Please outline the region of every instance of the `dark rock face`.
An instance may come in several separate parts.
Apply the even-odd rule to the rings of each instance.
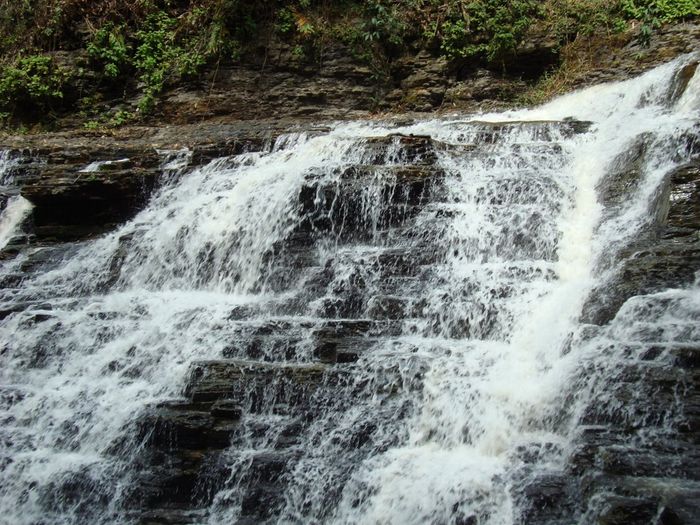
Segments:
[[[612,279],[593,293],[584,311],[584,320],[604,327],[615,326],[617,316],[633,316],[643,328],[628,346],[611,342],[609,356],[622,362],[609,384],[609,391],[593,400],[581,420],[581,432],[569,468],[579,479],[573,490],[584,503],[586,522],[605,524],[693,524],[700,514],[700,491],[695,488],[699,479],[697,431],[700,426],[700,376],[698,372],[698,348],[680,343],[670,346],[661,342],[663,333],[652,324],[645,326],[646,314],[671,303],[672,299],[644,296],[669,289],[689,287],[697,281],[700,258],[700,165],[698,161],[697,141],[695,137],[679,137],[678,153],[692,160],[669,174],[652,203],[646,228],[609,263],[615,270]],[[642,136],[616,163],[610,176],[599,186],[599,194],[609,213],[616,214],[624,206],[625,196],[638,190],[640,169],[646,159],[648,137]],[[677,84],[670,96],[676,97]],[[647,440],[644,436],[653,434],[655,438]]]
[[[22,195],[34,205],[34,230],[36,236],[43,239],[70,240],[97,233],[101,233],[132,217],[146,202],[149,195],[156,183],[157,173],[154,169],[132,167],[95,175],[91,173],[75,172],[65,168],[59,168],[55,171],[43,170],[40,178],[34,182],[26,184],[23,188]]]
[[[298,365],[264,364],[232,360],[194,363],[186,397],[189,401],[176,401],[155,407],[142,420],[142,430],[151,453],[146,457],[150,462],[143,466],[147,476],[142,482],[137,502],[141,508],[161,509],[140,515],[139,523],[188,523],[194,507],[210,505],[213,497],[230,475],[225,459],[225,450],[245,433],[251,424],[257,427],[256,432],[264,434],[267,430],[262,407],[272,402],[279,414],[295,415],[288,429],[277,429],[280,433],[273,448],[249,458],[243,483],[247,490],[242,502],[243,513],[257,519],[267,517],[278,503],[284,481],[281,477],[297,455],[294,436],[312,415],[311,397],[324,381],[325,366],[320,364]],[[250,422],[241,423],[243,416]]]
[[[626,300],[633,296],[675,287],[686,286],[694,282],[700,263],[700,220],[700,164],[694,162],[669,174],[664,187],[658,196],[653,216],[654,220],[638,240],[620,255],[621,269],[613,283],[606,283],[605,288],[596,293],[584,312],[584,319],[597,324],[609,322]],[[638,170],[634,166],[617,178],[617,191],[606,190],[608,203],[623,199],[624,192],[633,191]]]

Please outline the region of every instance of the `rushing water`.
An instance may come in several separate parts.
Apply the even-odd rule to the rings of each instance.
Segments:
[[[18,158],[7,151],[0,151],[0,249],[3,249],[19,231],[22,223],[31,210],[31,204],[21,196],[16,194],[17,190],[13,188],[14,176],[14,171],[18,164]]]
[[[138,458],[147,451],[137,423],[146,407],[182,395],[192,362],[220,358],[252,358],[229,345],[247,326],[288,325],[287,338],[297,337],[292,356],[267,346],[256,359],[281,366],[292,363],[312,367],[315,357],[308,334],[331,318],[373,320],[388,296],[402,308],[363,342],[368,347],[337,378],[328,366],[326,382],[310,401],[319,407],[315,419],[303,428],[287,471],[284,495],[269,521],[287,523],[474,523],[495,525],[521,522],[522,495],[516,490],[526,478],[565,467],[586,405],[603,398],[621,357],[609,354],[612,342],[633,346],[656,327],[661,343],[699,343],[700,292],[696,286],[629,300],[611,324],[593,331],[578,320],[590,292],[615,274],[615,256],[650,219],[648,210],[667,172],[689,160],[680,137],[694,130],[699,118],[697,77],[680,98],[672,96],[677,70],[692,58],[687,56],[630,81],[586,89],[531,110],[397,126],[385,123],[340,123],[324,134],[282,136],[269,151],[218,159],[198,169],[169,169],[167,180],[142,212],[111,235],[64,250],[32,270],[19,287],[2,290],[3,305],[22,305],[0,323],[2,395],[0,517],[8,523],[111,523],[132,521],[126,502],[139,484]],[[214,490],[201,521],[233,524],[242,514],[246,470],[259,452],[274,449],[291,419],[272,404],[243,419],[223,457],[226,474]],[[398,167],[422,163],[442,172],[440,186],[428,191],[420,210],[398,226],[387,225],[382,208],[389,206],[383,188],[396,181]],[[604,210],[595,191],[614,163],[640,137],[646,137],[648,149],[640,183],[617,210]],[[378,160],[375,138],[397,133],[430,136],[441,144],[434,160],[408,155],[398,138],[389,138]],[[342,189],[348,168],[378,165],[359,185],[360,204],[344,212],[341,191],[329,203],[320,188]],[[290,262],[289,241],[317,210],[326,210],[323,231]],[[429,254],[402,276],[387,279],[378,261],[394,253]],[[4,263],[3,274],[14,275],[32,255],[30,251]],[[593,123],[587,132],[572,133],[569,117]],[[299,197],[309,186],[317,190],[307,208],[299,207]],[[405,202],[391,213],[409,213]]]

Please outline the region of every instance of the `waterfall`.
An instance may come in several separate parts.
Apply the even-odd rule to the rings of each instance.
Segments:
[[[643,396],[623,407],[615,405],[625,369],[645,358],[650,343],[660,350],[659,367],[674,349],[699,344],[700,290],[697,283],[629,298],[607,323],[592,324],[583,311],[598,309],[621,269],[621,256],[653,221],[653,210],[670,172],[692,160],[688,142],[698,134],[698,73],[680,89],[677,73],[698,57],[684,56],[632,80],[584,89],[533,109],[404,123],[386,121],[334,123],[327,132],[284,134],[265,150],[216,159],[195,169],[169,159],[162,182],[143,211],[111,233],[80,244],[30,247],[2,263],[0,278],[10,283],[0,290],[0,439],[0,511],[7,523],[152,523],[161,512],[173,523],[445,523],[503,525],[528,522],[532,498],[527,488],[549,475],[577,476],[570,469],[593,406],[623,411],[639,425],[638,448],[673,432],[684,407],[671,403],[659,421],[650,422]],[[610,205],[599,194],[642,140],[645,150],[624,197]],[[0,247],[30,210],[26,200],[13,196],[0,219]],[[579,507],[568,502],[561,523],[589,523],[606,503],[596,493]],[[99,158],[85,170],[99,169]]]
[[[8,151],[0,151],[0,251],[7,246],[7,245],[18,232],[23,222],[31,210],[31,204],[21,196],[16,194],[16,188],[13,188],[14,176],[14,171],[18,164],[18,158],[14,156]]]
[[[31,210],[31,203],[19,195],[8,198],[4,208],[0,214],[0,249],[4,248],[10,241],[23,221],[27,216]]]

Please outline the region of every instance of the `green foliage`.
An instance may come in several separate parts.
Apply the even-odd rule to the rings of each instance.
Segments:
[[[686,19],[691,17],[700,15],[700,3],[696,0],[621,0],[621,7],[622,15],[628,19],[637,20],[642,22],[639,32],[639,38],[643,44],[648,44],[654,31],[664,23],[679,19]]]
[[[439,41],[442,52],[450,59],[482,56],[492,63],[499,63],[514,54],[518,45],[532,22],[539,15],[538,2],[531,0],[517,0],[506,2],[499,0],[476,0],[469,2],[447,2],[442,10],[448,14],[442,23],[435,22],[430,29]]]
[[[116,78],[122,73],[126,65],[130,62],[129,49],[126,43],[124,35],[124,26],[120,25],[118,26],[108,23],[102,28],[95,32],[92,40],[87,46],[87,52],[91,59],[102,65],[103,71],[106,76],[110,78]]]
[[[136,37],[139,42],[133,60],[134,65],[144,86],[143,95],[139,103],[139,111],[146,113],[150,112],[155,105],[156,97],[170,79],[184,78],[194,76],[205,63],[205,57],[198,48],[188,49],[179,45],[176,39],[176,27],[177,21],[164,12],[160,11],[149,16],[144,27],[136,33]]]
[[[367,42],[379,42],[396,46],[403,46],[406,26],[399,16],[397,5],[387,5],[379,0],[373,0],[366,3],[365,11],[365,20],[362,26],[363,40]]]
[[[125,110],[119,110],[109,119],[109,125],[112,127],[117,127],[122,126],[130,122],[134,119],[134,115],[130,112]]]
[[[674,20],[687,18],[700,15],[700,3],[696,0],[622,0],[622,13],[626,18],[647,21],[655,20],[659,23],[669,22]]]
[[[556,36],[563,42],[569,42],[580,36],[597,36],[601,34],[620,33],[628,29],[628,22],[633,21],[640,22],[638,36],[643,43],[648,43],[654,32],[664,23],[680,19],[687,19],[700,14],[698,0],[560,0],[552,3],[553,8],[548,16]]]
[[[294,13],[290,8],[286,7],[281,9],[277,12],[277,19],[276,28],[279,33],[286,35],[292,33],[296,26]]]
[[[20,105],[24,111],[41,111],[50,109],[64,98],[64,91],[70,79],[70,72],[65,68],[57,66],[51,57],[46,55],[30,55],[19,59],[11,64],[0,67],[0,108],[9,112],[14,112]]]
[[[594,35],[600,36],[612,33],[620,33],[627,29],[627,22],[622,16],[619,2],[607,0],[561,0],[553,4],[552,11],[546,16],[552,27],[553,34],[562,44],[570,42],[581,36],[588,37]]]

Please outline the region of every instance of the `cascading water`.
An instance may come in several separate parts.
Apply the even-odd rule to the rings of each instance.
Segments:
[[[144,424],[152,410],[175,410],[189,399],[199,417],[235,412],[216,455],[198,450],[197,477],[177,522],[242,523],[247,520],[286,523],[473,523],[494,525],[526,522],[529,483],[546,474],[566,471],[590,403],[606,403],[621,365],[636,360],[653,331],[660,347],[699,344],[700,292],[696,286],[630,299],[610,323],[598,328],[579,321],[585,301],[618,273],[616,254],[630,244],[650,219],[650,206],[669,171],[691,160],[686,137],[698,135],[698,74],[678,96],[677,71],[696,58],[683,57],[631,81],[587,89],[535,109],[461,120],[436,120],[402,126],[380,123],[343,123],[320,135],[295,134],[281,137],[269,151],[218,159],[193,171],[171,171],[144,211],[109,235],[60,252],[64,258],[27,265],[41,248],[28,249],[3,265],[4,277],[27,269],[21,285],[2,289],[2,457],[1,515],[9,523],[98,523],[147,522],[145,509],[171,506],[167,485],[151,494],[149,472],[178,467],[170,460],[152,459],[156,431]],[[596,190],[621,157],[642,136],[647,149],[638,184],[613,211],[600,204]],[[598,508],[592,503],[572,508],[561,523],[589,522]],[[212,396],[214,382],[229,405]]]
[[[0,249],[3,249],[10,242],[20,226],[31,210],[31,204],[21,196],[16,194],[16,189],[12,187],[13,179],[13,172],[18,162],[17,158],[12,156],[10,152],[6,151],[0,151]]]

